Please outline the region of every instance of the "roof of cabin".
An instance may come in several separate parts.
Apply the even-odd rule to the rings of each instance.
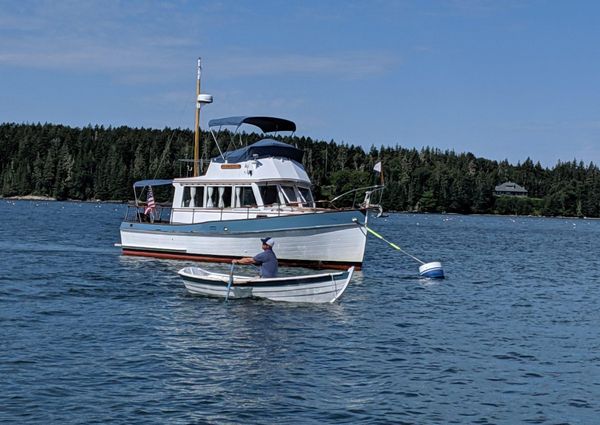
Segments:
[[[168,185],[172,184],[173,180],[173,179],[154,179],[150,180],[143,180],[134,182],[133,187],[135,188],[140,187],[151,186],[155,186]]]
[[[302,163],[303,151],[295,147],[273,139],[263,139],[248,146],[232,151],[225,152],[221,158],[221,156],[213,158],[214,162],[222,163],[224,162],[233,163],[268,157],[278,157],[290,159]]]

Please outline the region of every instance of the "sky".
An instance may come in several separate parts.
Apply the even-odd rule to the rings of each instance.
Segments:
[[[168,127],[193,128],[197,58],[202,57],[202,92],[212,94],[215,101],[201,109],[201,127],[205,129],[209,119],[240,115],[267,115],[288,118],[297,123],[299,136],[363,146],[367,150],[374,146],[430,147],[515,163],[530,159],[550,168],[560,161],[600,162],[600,2],[591,0],[361,0],[280,1],[168,0],[0,0],[0,122],[64,124],[79,127],[93,125],[163,128]]]

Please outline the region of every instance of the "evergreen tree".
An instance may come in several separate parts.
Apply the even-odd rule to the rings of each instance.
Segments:
[[[415,210],[433,212],[530,214],[600,217],[600,171],[594,163],[586,165],[579,161],[558,162],[554,167],[545,168],[530,158],[516,165],[479,158],[469,153],[458,153],[427,147],[420,150],[404,148],[400,145],[377,148],[374,144],[366,153],[362,148],[347,144],[314,140],[310,138],[286,136],[279,139],[304,150],[303,163],[312,179],[316,199],[332,198],[345,191],[376,183],[372,170],[376,161],[383,161],[386,188],[380,199],[385,208],[398,211]],[[48,124],[20,124],[0,123],[0,196],[11,196],[35,194],[67,199],[129,200],[133,181],[148,178],[170,178],[177,174],[186,175],[186,166],[177,160],[191,157],[193,134],[188,130],[166,128],[161,130],[95,126],[77,128]],[[529,192],[529,198],[498,198],[493,195],[494,186],[506,181],[513,181],[526,187]],[[200,136],[205,143],[202,154],[205,159],[220,155],[216,145],[205,131]],[[261,135],[243,133],[228,147],[233,148],[259,140]],[[222,132],[217,136],[222,148],[227,148],[232,133]]]

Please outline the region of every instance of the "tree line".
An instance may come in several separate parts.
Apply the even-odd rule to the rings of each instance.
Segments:
[[[315,186],[316,199],[328,198],[352,189],[377,183],[372,167],[382,160],[385,186],[380,202],[386,210],[405,211],[463,213],[480,213],[588,217],[600,217],[600,171],[596,164],[573,161],[559,162],[552,168],[543,167],[529,158],[517,165],[476,157],[472,154],[432,148],[408,149],[398,145],[378,148],[373,146],[367,151],[359,146],[316,140],[307,137],[287,136],[278,139],[304,150],[304,165]],[[132,198],[132,185],[134,181],[151,178],[169,178],[191,174],[191,163],[180,160],[193,157],[193,135],[191,130],[166,128],[162,129],[92,126],[79,128],[50,124],[22,124],[6,123],[0,125],[0,195],[4,197],[33,195],[76,200],[124,201]],[[525,198],[493,196],[495,186],[507,181],[513,181],[525,187],[530,194]],[[202,132],[205,160],[218,155],[218,149],[207,133]],[[221,148],[235,148],[227,131],[219,135]],[[242,143],[251,143],[261,138],[256,133],[241,135]]]

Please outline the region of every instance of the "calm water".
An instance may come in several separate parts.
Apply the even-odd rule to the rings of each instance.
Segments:
[[[118,242],[118,227],[124,212],[122,205],[0,201],[0,422],[9,423],[411,423],[504,423],[592,424],[600,421],[600,275],[598,260],[600,221],[525,218],[403,214],[372,220],[373,228],[425,261],[442,260],[448,278],[440,284],[420,281],[415,261],[370,237],[364,271],[358,273],[339,304],[322,306],[292,305],[250,300],[225,302],[188,295],[175,272],[187,262],[122,257],[113,243]]]

